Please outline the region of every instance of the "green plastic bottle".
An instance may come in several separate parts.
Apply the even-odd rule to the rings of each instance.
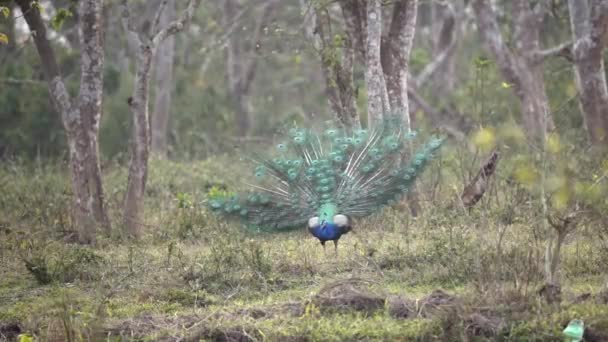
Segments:
[[[584,332],[584,324],[583,320],[575,319],[571,321],[570,322],[563,332],[565,336],[565,341],[572,342],[577,342],[582,340]]]

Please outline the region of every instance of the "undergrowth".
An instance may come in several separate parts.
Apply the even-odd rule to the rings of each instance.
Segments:
[[[562,249],[561,270],[564,297],[560,306],[545,304],[538,295],[543,279],[544,236],[538,229],[538,207],[528,191],[500,174],[489,193],[474,210],[464,210],[454,198],[462,184],[451,174],[430,170],[420,184],[424,214],[413,218],[398,206],[356,222],[355,229],[341,240],[337,256],[331,248],[326,251],[304,231],[275,235],[250,233],[234,222],[222,221],[205,209],[204,194],[213,187],[234,190],[238,187],[228,181],[243,172],[228,166],[234,162],[228,157],[194,163],[179,163],[153,159],[146,199],[148,229],[142,242],[127,241],[120,233],[120,210],[126,182],[126,170],[114,164],[104,168],[107,200],[115,230],[111,237],[99,237],[96,248],[70,244],[70,187],[62,166],[33,166],[12,162],[0,167],[0,179],[4,187],[0,195],[0,336],[14,340],[18,334],[30,334],[41,340],[103,340],[121,335],[145,339],[203,338],[209,340],[406,340],[518,340],[559,341],[564,324],[575,317],[583,319],[590,332],[608,334],[608,294],[603,294],[608,256],[605,234],[594,220],[583,221],[567,239]],[[328,285],[354,279],[367,280],[364,291],[370,291],[384,304],[363,312],[351,301],[341,302],[341,310],[326,310],[316,304]],[[452,295],[456,311],[425,311],[429,307],[418,305],[438,288]]]

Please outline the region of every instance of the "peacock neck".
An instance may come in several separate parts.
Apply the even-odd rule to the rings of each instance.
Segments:
[[[330,202],[322,204],[319,210],[319,222],[333,223],[333,218],[337,211],[337,206],[333,203]]]

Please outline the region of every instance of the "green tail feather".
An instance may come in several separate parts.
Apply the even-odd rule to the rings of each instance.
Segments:
[[[391,205],[402,199],[418,176],[433,157],[433,153],[441,146],[443,139],[432,138],[412,155],[406,153],[416,136],[415,132],[404,132],[399,120],[392,117],[374,130],[356,130],[350,134],[336,128],[329,128],[319,134],[312,131],[295,127],[289,130],[288,141],[278,144],[273,159],[255,155],[250,156],[255,164],[249,194],[232,195],[216,191],[207,195],[210,208],[225,215],[239,217],[252,228],[267,231],[285,231],[304,227],[309,218],[326,214],[329,222],[335,213],[358,217],[368,216],[387,205]]]

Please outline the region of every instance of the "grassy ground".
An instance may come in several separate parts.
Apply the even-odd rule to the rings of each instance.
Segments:
[[[581,318],[586,322],[588,341],[608,339],[608,294],[604,288],[608,254],[602,241],[585,226],[569,237],[562,254],[562,304],[546,304],[537,293],[542,285],[542,241],[535,236],[535,213],[530,207],[484,203],[470,214],[449,205],[449,200],[423,198],[424,215],[413,219],[399,207],[361,221],[341,241],[337,256],[331,247],[326,251],[304,231],[270,236],[251,234],[230,223],[222,222],[202,208],[200,200],[208,187],[235,179],[237,171],[226,167],[226,158],[201,163],[187,164],[153,161],[147,196],[147,236],[139,244],[125,240],[119,232],[120,200],[124,192],[125,169],[110,165],[105,169],[107,193],[116,233],[111,238],[101,238],[95,248],[82,247],[65,242],[69,232],[69,188],[61,167],[9,165],[0,170],[0,182],[5,190],[0,197],[0,334],[13,341],[18,334],[29,334],[42,341],[126,340],[297,341],[379,340],[432,341],[508,340],[513,341],[562,341],[561,331],[570,319]]]

